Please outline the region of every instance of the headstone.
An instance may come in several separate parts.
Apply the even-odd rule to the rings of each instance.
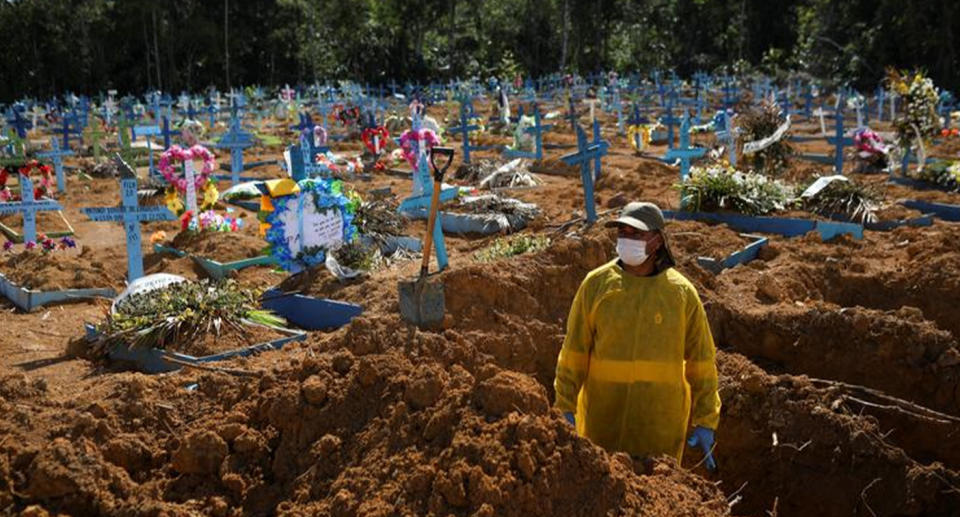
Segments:
[[[455,127],[448,128],[447,131],[452,134],[460,134],[462,139],[463,157],[462,162],[465,164],[470,164],[471,160],[470,156],[471,150],[479,150],[479,147],[471,146],[469,138],[469,133],[480,129],[480,127],[474,124],[470,124],[471,115],[473,115],[473,108],[469,100],[461,102],[460,109],[460,125]]]
[[[177,218],[164,206],[150,206],[142,207],[138,206],[136,174],[130,166],[117,155],[116,160],[121,176],[122,203],[120,207],[85,208],[81,209],[92,221],[122,221],[126,235],[126,241],[128,260],[128,283],[143,276],[142,243],[140,223],[146,221],[162,221],[173,220]]]

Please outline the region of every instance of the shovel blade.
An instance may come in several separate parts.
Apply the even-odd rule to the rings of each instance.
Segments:
[[[428,282],[425,278],[415,281],[400,281],[399,286],[399,300],[401,317],[404,321],[417,325],[420,329],[434,328],[442,325],[445,311],[445,300],[443,282]]]

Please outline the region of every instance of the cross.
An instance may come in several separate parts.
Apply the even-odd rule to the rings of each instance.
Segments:
[[[62,159],[65,156],[71,156],[75,154],[70,149],[62,150],[59,147],[59,142],[57,138],[51,138],[51,151],[41,152],[36,155],[39,158],[49,158],[53,161],[57,182],[57,188],[59,192],[65,192],[66,189]]]
[[[579,165],[584,192],[585,201],[586,219],[589,224],[595,222],[597,217],[596,212],[594,190],[594,174],[591,170],[591,160],[598,160],[602,156],[607,154],[608,144],[604,141],[594,144],[588,144],[585,132],[578,124],[576,128],[578,151],[561,157],[561,161],[568,165]]]
[[[165,114],[162,118],[162,129],[160,133],[163,137],[164,150],[171,148],[171,136],[178,136],[182,133],[177,130],[170,130],[169,125],[169,119]]]
[[[877,117],[878,121],[882,121],[883,117],[883,111],[886,91],[882,86],[878,86],[876,92],[875,96],[877,101]]]
[[[781,91],[780,101],[781,109],[783,112],[784,116],[789,116],[791,112],[791,103],[788,91]]]
[[[835,115],[835,136],[826,140],[835,146],[835,172],[838,174],[843,174],[843,165],[844,159],[843,152],[844,146],[854,145],[852,138],[844,136],[844,130],[843,113],[842,109],[838,109]]]
[[[116,106],[116,103],[111,95],[103,104],[104,117],[106,121],[107,125],[111,125],[112,119],[112,114],[115,110]]]
[[[299,146],[290,146],[289,150],[291,159],[291,176],[295,181],[314,176],[329,176],[330,168],[324,164],[317,164],[314,157],[319,153],[328,151],[329,149],[326,145],[320,146],[315,146],[312,138],[305,132],[300,135]],[[295,160],[298,155],[300,158],[299,163]]]
[[[805,90],[803,95],[804,99],[804,113],[805,117],[809,120],[812,116],[812,105],[814,97],[812,84],[809,84]]]
[[[574,103],[573,95],[572,94],[568,96],[569,109],[567,118],[569,119],[571,126],[571,131],[576,131],[577,126],[578,122],[578,115]]]
[[[158,205],[142,207],[138,206],[137,187],[137,178],[132,168],[117,155],[115,159],[119,169],[121,177],[122,203],[120,207],[89,207],[80,209],[92,220],[100,222],[107,221],[119,221],[123,224],[126,235],[128,266],[127,278],[129,283],[143,276],[142,242],[140,223],[146,221],[167,221],[177,219],[165,206]]]
[[[525,133],[534,134],[535,148],[533,153],[517,150],[506,150],[505,154],[510,157],[521,157],[532,158],[538,161],[543,161],[543,147],[542,136],[544,132],[553,128],[553,124],[545,125],[542,124],[542,117],[537,103],[533,103],[531,107],[534,119],[534,126],[525,128]]]
[[[10,152],[16,159],[15,164],[26,159],[27,145],[27,141],[23,138],[19,137],[14,128],[8,128],[8,145]],[[0,165],[6,165],[5,162]]]
[[[219,108],[212,103],[207,105],[204,111],[206,111],[209,117],[209,126],[211,130],[215,127],[216,121],[216,115],[219,111]]]
[[[21,213],[23,217],[23,243],[36,242],[36,224],[37,212],[44,211],[62,210],[63,208],[59,203],[51,199],[35,199],[33,184],[27,176],[19,175],[19,179],[21,194],[21,200],[18,202],[10,202],[0,203],[0,215],[4,215],[16,213]]]
[[[633,103],[633,109],[631,115],[627,121],[629,125],[639,128],[644,124],[648,123],[647,119],[641,115],[639,103]],[[636,131],[633,136],[634,140],[634,144],[638,152],[643,152],[643,137],[641,131]]]
[[[716,132],[716,137],[724,142],[728,149],[728,161],[732,167],[736,167],[736,131],[732,124],[732,119],[728,110],[724,109],[722,113],[723,129]]]
[[[78,130],[70,126],[76,124],[70,120],[74,117],[65,113],[62,119],[62,123],[61,130],[58,132],[62,134],[62,145],[64,149],[70,149],[70,138],[71,134],[75,134]]]
[[[239,118],[233,117],[229,132],[219,139],[216,145],[217,148],[225,148],[230,150],[231,162],[231,174],[232,184],[235,185],[240,182],[239,175],[244,170],[243,159],[243,149],[254,146],[253,135],[242,129]]]
[[[158,125],[150,125],[148,126],[137,126],[133,129],[139,134],[145,138],[147,145],[147,152],[149,159],[148,174],[152,174],[154,170],[153,161],[152,141],[151,136],[156,136],[162,134]]]
[[[305,111],[301,111],[299,114],[299,123],[294,126],[290,126],[290,129],[298,130],[299,131],[308,130],[312,131],[314,126],[313,121],[309,114]]]
[[[692,146],[690,142],[690,123],[689,114],[685,111],[681,120],[679,140],[679,147],[669,149],[664,157],[667,160],[680,159],[680,180],[683,182],[689,173],[691,159],[702,157],[706,153],[706,149]]]
[[[602,140],[599,121],[594,117],[592,125],[593,133],[593,141],[591,145],[605,148],[609,147],[609,143]],[[594,159],[594,181],[598,181],[600,179],[602,163],[601,162],[601,158],[606,153],[597,153]]]
[[[724,98],[724,104],[726,108],[731,108],[737,104],[738,98],[738,90],[733,79],[728,77],[723,88]]]
[[[417,141],[418,158],[417,167],[414,173],[414,189],[413,194],[402,202],[397,210],[401,213],[407,212],[417,209],[429,209],[431,202],[434,180],[428,169],[428,152],[423,141]],[[438,212],[436,223],[433,230],[433,243],[435,250],[439,272],[448,267],[448,260],[442,228],[442,213]],[[439,202],[446,202],[458,196],[458,188],[441,189]],[[419,130],[419,123],[415,120],[420,117],[415,116],[414,132]]]
[[[675,133],[674,132],[674,125],[681,121],[672,114],[672,107],[668,104],[666,108],[666,115],[660,118],[660,122],[668,127],[667,140],[668,149],[673,149]]]
[[[467,164],[471,164],[470,153],[473,149],[479,150],[481,147],[475,147],[470,145],[469,137],[469,133],[481,129],[477,125],[469,123],[470,117],[473,113],[473,108],[469,100],[461,101],[460,110],[460,126],[448,128],[448,132],[455,134],[459,133],[462,137],[463,159],[463,163]]]

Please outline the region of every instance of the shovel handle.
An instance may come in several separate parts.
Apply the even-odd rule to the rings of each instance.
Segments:
[[[421,277],[425,277],[428,273],[429,267],[429,262],[433,244],[433,236],[437,218],[443,177],[445,172],[452,162],[454,151],[452,148],[444,147],[435,147],[431,149],[430,161],[434,171],[434,176],[433,189],[428,217],[427,232],[423,248],[423,259],[421,267]],[[446,163],[442,167],[437,167],[434,156],[439,154],[447,157]]]
[[[454,149],[449,147],[433,147],[430,151],[430,162],[434,172],[434,182],[438,183],[442,181],[445,173],[451,164],[454,156]],[[438,167],[436,161],[436,156],[438,155],[446,157],[445,163],[442,164],[442,167]]]

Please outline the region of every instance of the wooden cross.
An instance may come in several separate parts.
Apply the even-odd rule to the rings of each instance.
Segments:
[[[137,185],[136,175],[132,168],[117,155],[115,159],[119,169],[121,177],[122,203],[120,207],[90,207],[81,209],[92,221],[117,221],[122,222],[126,235],[126,243],[128,259],[128,283],[143,276],[142,241],[140,223],[146,221],[164,221],[177,219],[165,206],[150,206],[142,207],[138,206]]]
[[[690,128],[690,121],[689,114],[685,111],[680,123],[679,147],[669,149],[664,157],[667,160],[680,160],[680,181],[683,182],[689,173],[690,165],[692,159],[701,157],[706,153],[706,149],[697,147],[691,145],[689,132]]]
[[[580,165],[581,179],[584,191],[586,216],[587,222],[591,224],[596,221],[596,204],[594,192],[594,174],[591,170],[591,161],[599,160],[599,157],[607,154],[608,143],[602,141],[598,144],[588,144],[585,132],[578,124],[576,128],[578,151],[561,157],[561,161],[568,165]]]
[[[16,213],[21,213],[23,217],[23,229],[22,234],[24,243],[32,242],[36,242],[36,224],[37,212],[44,211],[62,210],[63,208],[59,203],[51,199],[35,199],[35,194],[32,182],[27,176],[19,175],[20,190],[21,198],[20,202],[12,202],[0,203],[0,215],[4,215]]]
[[[50,158],[53,163],[57,180],[57,188],[59,192],[65,192],[66,188],[62,158],[65,156],[70,156],[74,155],[73,151],[68,149],[61,150],[59,146],[59,142],[57,138],[51,138],[51,150],[43,152],[37,153],[37,158]]]

